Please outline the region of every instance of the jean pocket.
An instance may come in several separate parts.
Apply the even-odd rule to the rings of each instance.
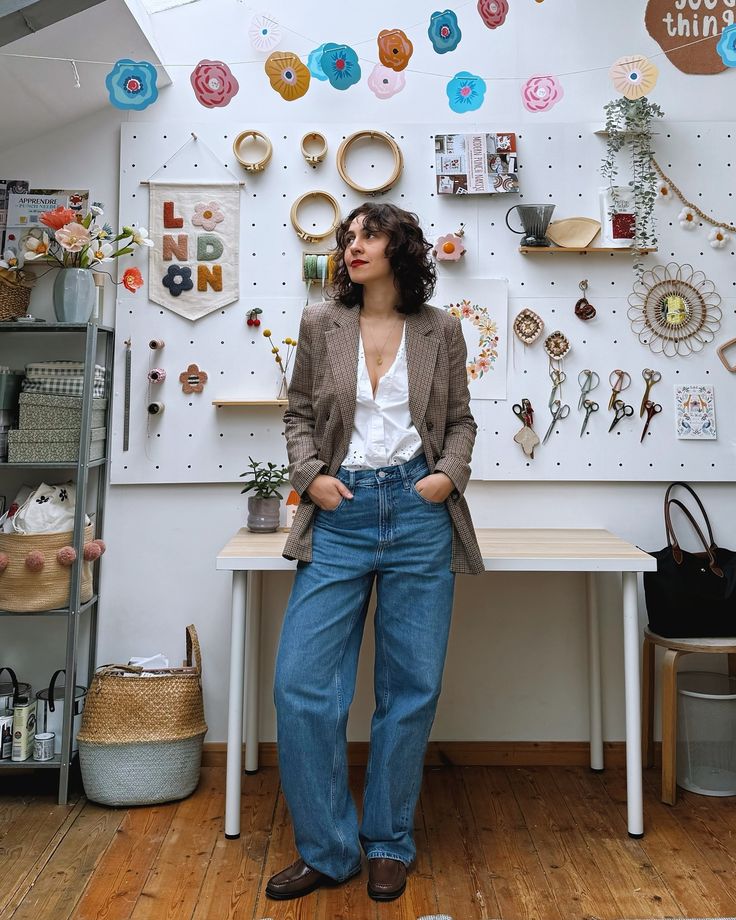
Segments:
[[[341,496],[340,500],[334,508],[330,509],[326,509],[320,508],[323,513],[330,514],[334,514],[342,508],[346,500],[345,496]]]
[[[423,497],[421,493],[416,489],[415,483],[411,483],[411,490],[414,496],[420,501],[424,504],[429,506],[433,508],[441,508],[445,507],[445,501],[438,502],[436,501],[432,501],[428,499]]]

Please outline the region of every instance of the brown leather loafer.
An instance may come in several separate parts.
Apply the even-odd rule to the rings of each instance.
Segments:
[[[369,870],[369,878],[367,888],[369,896],[375,901],[390,901],[399,897],[404,891],[406,887],[407,869],[406,865],[400,860],[388,858],[372,858],[368,860]]]
[[[334,887],[343,883],[332,878],[312,868],[299,858],[293,864],[270,878],[267,884],[265,891],[267,897],[276,900],[285,900],[298,898],[306,895],[320,887]],[[349,878],[360,872],[359,868]]]

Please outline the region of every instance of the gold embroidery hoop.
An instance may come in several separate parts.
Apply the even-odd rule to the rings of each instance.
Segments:
[[[258,172],[263,171],[270,161],[273,153],[273,147],[271,141],[264,133],[254,129],[249,129],[240,133],[235,139],[233,143],[233,152],[237,160],[246,171],[251,172]],[[259,160],[246,160],[241,153],[241,148],[243,144],[248,138],[252,138],[257,141],[261,141],[265,146],[265,155]]]
[[[313,131],[305,134],[302,138],[300,146],[301,152],[308,165],[315,166],[324,160],[328,151],[328,145],[325,137],[321,132]],[[310,152],[307,148],[307,143],[311,141],[315,141],[321,145],[316,152]]]
[[[296,199],[291,208],[290,217],[292,226],[301,240],[308,243],[316,243],[330,236],[340,224],[341,216],[339,204],[335,198],[327,192],[314,190],[304,193]],[[298,221],[298,211],[303,202],[310,198],[321,198],[327,201],[332,207],[334,214],[332,225],[325,231],[321,233],[314,231],[308,232],[302,228]]]
[[[336,164],[340,176],[347,185],[355,191],[370,196],[382,194],[390,190],[399,178],[403,169],[403,156],[397,143],[390,135],[384,132],[373,130],[362,130],[350,135],[341,143],[337,153]],[[394,160],[394,169],[388,180],[373,188],[360,186],[348,176],[345,166],[345,161],[350,148],[356,141],[366,138],[373,140],[379,140],[387,144],[392,152]]]

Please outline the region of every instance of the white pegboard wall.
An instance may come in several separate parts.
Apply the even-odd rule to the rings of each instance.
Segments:
[[[508,400],[472,403],[480,429],[473,461],[474,479],[635,480],[733,480],[736,419],[730,410],[734,381],[716,358],[715,345],[736,334],[735,253],[711,250],[704,230],[689,235],[679,228],[676,202],[658,206],[660,249],[648,262],[690,261],[714,281],[723,299],[723,324],[714,344],[689,358],[667,359],[653,355],[631,332],[626,314],[633,278],[630,255],[521,255],[517,238],[506,229],[504,215],[515,201],[555,202],[555,218],[578,215],[598,217],[599,166],[606,142],[593,134],[598,125],[524,125],[518,132],[521,195],[454,197],[435,195],[433,134],[458,129],[455,125],[372,125],[390,132],[401,146],[405,163],[401,180],[384,198],[418,213],[429,239],[465,224],[467,252],[461,265],[440,265],[438,271],[460,277],[506,277],[509,282],[509,322],[526,305],[543,317],[547,332],[560,327],[574,346],[563,367],[568,376],[563,394],[573,411],[531,461],[512,440],[520,426],[510,407],[526,395],[536,408],[535,427],[541,438],[548,426],[549,377],[541,341],[528,348],[509,341]],[[121,126],[120,221],[148,225],[148,192],[140,183],[154,174],[194,131],[224,165],[247,182],[241,197],[241,300],[194,323],[147,301],[147,288],[118,298],[112,477],[114,483],[236,482],[250,454],[259,459],[286,460],[279,407],[215,409],[213,399],[275,398],[279,381],[268,345],[259,333],[270,326],[276,341],[297,333],[306,291],[301,278],[301,253],[330,247],[303,245],[290,226],[289,213],[293,201],[308,189],[326,189],[338,199],[344,214],[364,199],[340,180],[333,157],[341,139],[367,125],[253,124],[274,142],[273,160],[262,174],[244,174],[232,153],[232,139],[245,127],[164,126],[139,122]],[[681,124],[662,130],[656,141],[659,162],[706,211],[732,201],[736,188],[730,165],[736,126],[729,123],[708,126]],[[677,441],[674,432],[674,384],[714,383],[719,441],[705,443]],[[615,366],[627,369],[633,381],[627,400],[637,411],[608,435],[608,375]],[[210,156],[194,143],[157,175],[173,179],[214,179]],[[351,175],[366,186],[390,172],[391,157],[384,147],[363,145],[350,160]],[[581,440],[576,375],[586,366],[599,372],[601,385],[595,396],[601,407]],[[654,420],[644,444],[638,443],[643,423],[638,416],[644,366],[661,370],[663,378],[652,393],[665,411]],[[122,452],[124,341],[133,342],[130,451]],[[302,135],[317,128],[325,134],[330,148],[326,162],[315,168],[306,165],[298,148]],[[193,362],[210,376],[203,394],[183,395],[177,377]],[[146,380],[152,337],[167,342],[152,362],[167,369],[167,381],[149,390]],[[589,280],[588,296],[599,314],[588,324],[572,314],[582,278]],[[330,209],[316,203],[300,210],[302,225],[323,226]],[[255,334],[245,323],[248,308],[263,308],[262,324]],[[165,413],[151,419],[144,410],[150,399],[165,402]],[[514,131],[514,125],[462,125],[462,130]],[[148,266],[139,260],[145,278]]]

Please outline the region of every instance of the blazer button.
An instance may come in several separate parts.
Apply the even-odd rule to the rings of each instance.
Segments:
[[[459,491],[455,490],[453,490],[452,494],[451,492],[451,497],[455,500],[457,501],[460,497],[460,495]]]
[[[432,422],[430,421],[429,420],[426,424],[426,427],[428,431],[429,431],[433,430],[434,426]]]

